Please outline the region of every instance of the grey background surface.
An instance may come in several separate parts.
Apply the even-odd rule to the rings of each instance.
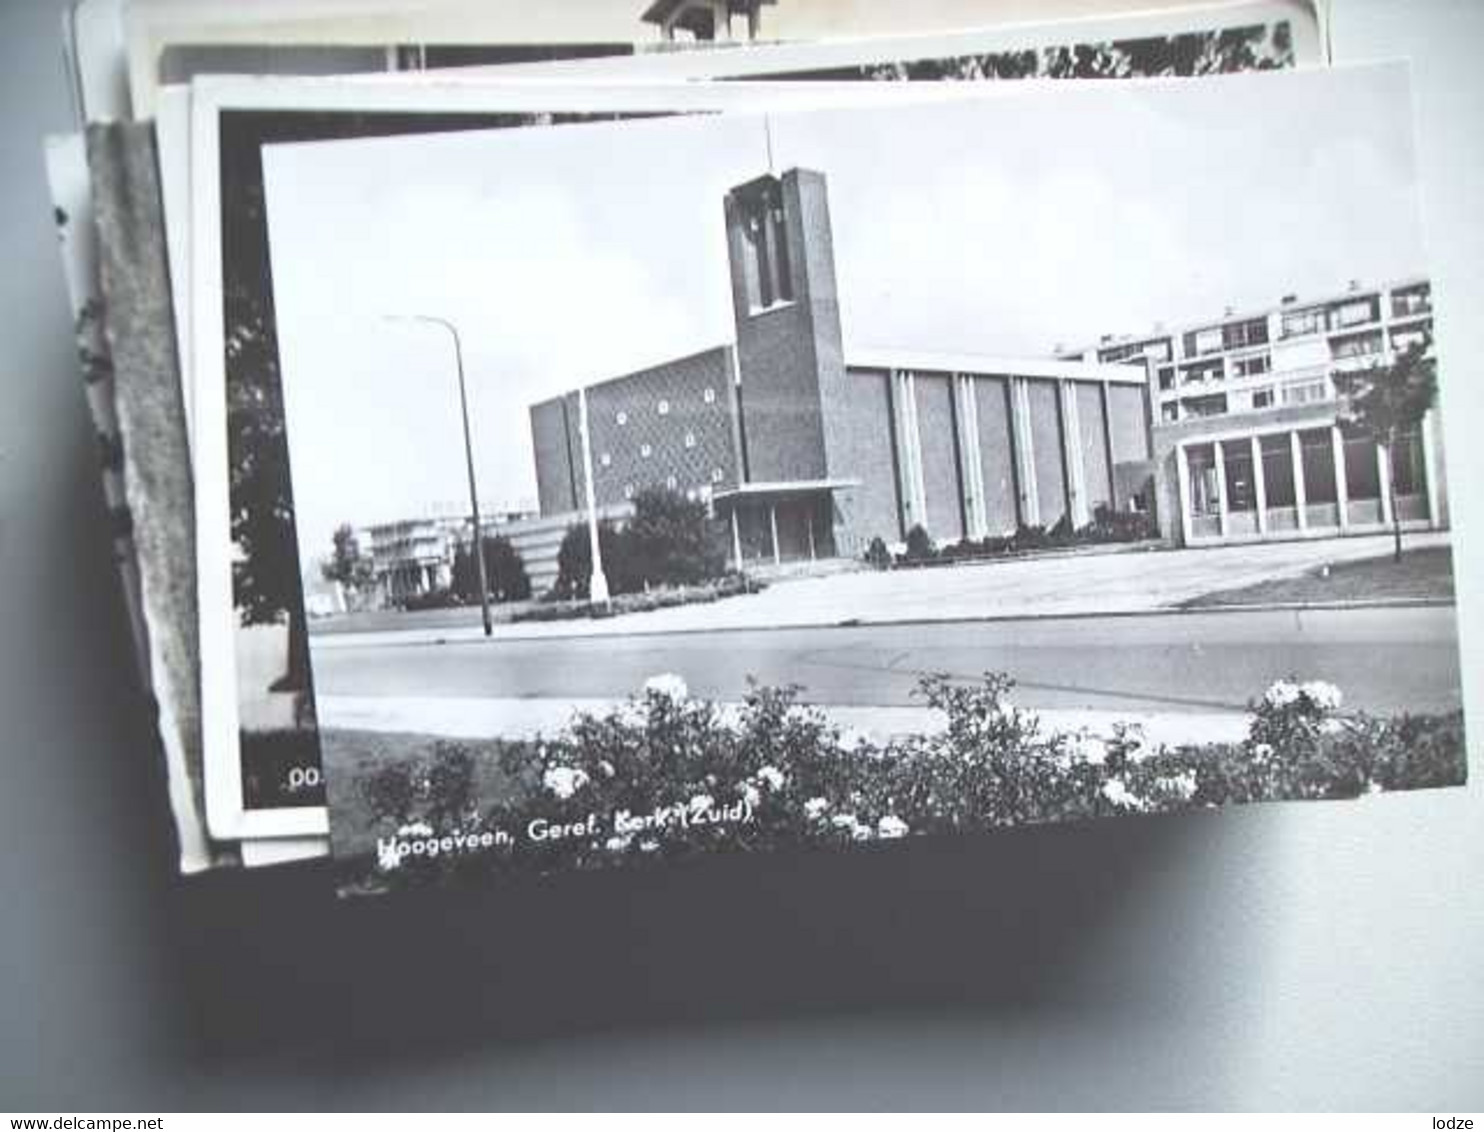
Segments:
[[[491,894],[338,904],[314,869],[174,881],[161,780],[144,753],[147,724],[131,674],[42,170],[41,134],[71,128],[54,0],[7,0],[0,24],[0,588],[0,1110],[89,1111],[207,1108],[607,1106],[1352,1107],[1452,1111],[1484,1108],[1484,805],[1476,741],[1470,789],[1353,804],[1272,806],[1208,815],[1033,831],[869,854],[721,861],[640,878],[578,877]],[[1337,0],[1333,26],[1340,60],[1411,56],[1415,65],[1427,220],[1436,282],[1450,473],[1464,528],[1457,534],[1469,710],[1479,719],[1479,500],[1466,498],[1484,468],[1480,445],[1484,228],[1481,223],[1484,7],[1468,0],[1404,4]],[[1314,120],[1273,127],[1323,130]]]

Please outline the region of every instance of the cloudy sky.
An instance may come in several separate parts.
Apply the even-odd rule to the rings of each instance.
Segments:
[[[527,407],[557,393],[733,339],[721,202],[726,189],[767,170],[769,132],[775,169],[809,166],[827,175],[847,354],[852,345],[1045,356],[1053,347],[1268,303],[1285,293],[1312,294],[1425,270],[1415,197],[1410,100],[1402,67],[1152,83],[1063,83],[944,104],[786,114],[740,115],[288,145],[265,149],[272,260],[301,547],[308,559],[322,556],[335,526],[462,508],[466,493],[452,347],[444,330],[385,316],[429,313],[453,320],[463,333],[480,497],[488,505],[530,504],[535,495]]]

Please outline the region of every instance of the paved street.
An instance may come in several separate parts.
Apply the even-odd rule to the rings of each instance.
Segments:
[[[884,572],[866,571],[778,582],[763,593],[606,619],[496,625],[494,634],[502,640],[838,625],[852,622],[875,625],[908,621],[954,622],[964,619],[1143,612],[1165,609],[1205,594],[1299,574],[1324,564],[1389,555],[1390,537],[1382,536],[1180,550],[1114,549],[1110,552],[1051,556],[948,567]],[[317,648],[481,639],[479,610],[456,609],[407,614],[365,614],[313,622],[310,628]],[[1448,545],[1447,533],[1420,533],[1407,536],[1410,547]]]
[[[748,675],[768,683],[802,683],[804,701],[835,705],[906,706],[920,674],[940,670],[967,677],[989,670],[1008,671],[1017,681],[1016,703],[1037,708],[1206,713],[1239,710],[1273,680],[1287,675],[1330,680],[1344,691],[1346,707],[1379,711],[1455,709],[1461,702],[1454,608],[1450,607],[1178,613],[904,625],[833,626],[553,638],[404,643],[379,634],[315,639],[312,646],[316,693],[328,697],[444,697],[560,700],[622,698],[658,672],[678,672],[696,694],[726,700],[740,699]]]

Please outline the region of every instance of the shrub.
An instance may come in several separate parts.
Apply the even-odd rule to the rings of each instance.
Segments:
[[[634,514],[621,529],[605,519],[598,524],[604,569],[611,595],[628,594],[659,586],[692,585],[721,577],[726,573],[726,545],[721,525],[708,518],[706,505],[665,487],[642,490],[634,499]],[[550,596],[564,600],[587,598],[590,569],[590,549],[587,523],[570,526],[558,552],[558,578]]]
[[[865,561],[874,568],[880,570],[889,569],[892,563],[892,556],[883,539],[879,536],[875,536],[871,540],[863,556]]]
[[[1096,542],[1127,542],[1149,540],[1158,534],[1153,521],[1148,512],[1116,510],[1104,502],[1096,506],[1092,523],[1081,532],[1084,537]]]
[[[909,562],[920,562],[932,560],[937,557],[937,551],[932,539],[923,525],[917,523],[907,532],[904,559]]]
[[[879,841],[917,833],[961,833],[1001,826],[1137,812],[1158,813],[1236,802],[1353,796],[1374,791],[1459,784],[1466,775],[1461,713],[1386,721],[1338,717],[1339,691],[1321,682],[1278,681],[1253,703],[1249,733],[1243,741],[1147,751],[1136,728],[1116,726],[1108,737],[1044,729],[1035,715],[1013,706],[1009,678],[990,672],[977,682],[925,676],[918,693],[946,719],[943,729],[883,744],[846,731],[796,701],[800,688],[749,686],[742,705],[729,709],[691,696],[678,676],[658,676],[620,709],[579,715],[560,733],[538,741],[501,744],[496,756],[505,787],[492,803],[475,798],[475,761],[460,744],[439,743],[427,763],[383,767],[362,785],[363,795],[386,832],[427,836],[495,830],[509,833],[503,849],[451,867],[545,869],[605,866],[729,849]],[[431,863],[421,859],[409,873],[394,854],[380,861],[384,872],[410,882],[427,877]],[[533,822],[577,831],[559,839],[522,838]]]
[[[407,611],[418,611],[449,608],[464,604],[463,598],[451,588],[436,588],[420,593],[409,594],[399,601],[400,607]]]
[[[493,599],[498,602],[527,600],[531,595],[531,584],[522,556],[507,536],[495,534],[485,536],[482,541],[487,586]],[[477,569],[470,546],[462,543],[456,549],[452,569],[452,589],[466,604],[479,602]]]
[[[725,544],[718,527],[708,517],[706,504],[666,488],[650,488],[638,493],[634,500],[634,515],[627,525],[615,553],[629,558],[624,570],[646,586],[694,584],[721,576],[725,571],[726,555]]]
[[[558,576],[550,595],[553,599],[567,600],[587,599],[591,569],[591,554],[588,523],[583,522],[569,527],[559,548],[558,557]],[[610,521],[603,520],[598,523],[599,539],[605,574],[612,594],[632,592],[643,587],[625,568],[626,558],[620,552],[621,534]]]

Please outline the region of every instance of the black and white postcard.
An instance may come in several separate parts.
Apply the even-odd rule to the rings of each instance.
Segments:
[[[218,837],[323,834],[326,823],[304,631],[304,597],[294,552],[292,489],[285,471],[274,311],[268,280],[259,147],[272,141],[533,125],[576,116],[668,113],[865,99],[874,84],[809,82],[807,95],[756,83],[632,88],[542,84],[543,93],[481,82],[360,85],[342,82],[197,80],[191,98],[189,155],[180,153],[180,103],[161,119],[161,153],[167,197],[190,193],[189,232],[171,219],[172,283],[191,295],[190,309],[176,320],[186,366],[188,422],[194,431],[196,394],[231,404],[225,438],[213,429],[193,455],[202,484],[218,483],[224,467],[233,469],[220,499],[198,493],[202,630],[206,780],[209,824]],[[1163,75],[1288,68],[1316,58],[1317,35],[1303,5],[1275,5],[1224,5],[1147,17],[1051,25],[1073,37],[1053,60],[1050,31],[1036,33],[1046,68],[1000,56],[1017,42],[995,32],[855,41],[853,80],[898,77],[880,62],[928,60],[948,78],[1005,78]],[[769,65],[801,78],[837,73],[842,59],[834,44],[819,44],[810,53],[794,48],[757,48],[750,77],[765,78]],[[869,93],[872,98],[907,98],[899,83]],[[916,83],[911,98],[936,96],[939,84]],[[289,580],[282,588],[263,580],[276,573]]]
[[[1339,798],[1463,782],[1464,750],[1431,287],[1420,233],[1404,67],[970,92],[919,104],[700,116],[267,146],[262,153],[296,554],[284,586],[301,583],[332,841],[346,887],[357,892],[456,876],[638,864],[714,851],[863,843],[1067,819],[1166,812],[1248,801]],[[1273,129],[1323,116],[1324,131]]]

